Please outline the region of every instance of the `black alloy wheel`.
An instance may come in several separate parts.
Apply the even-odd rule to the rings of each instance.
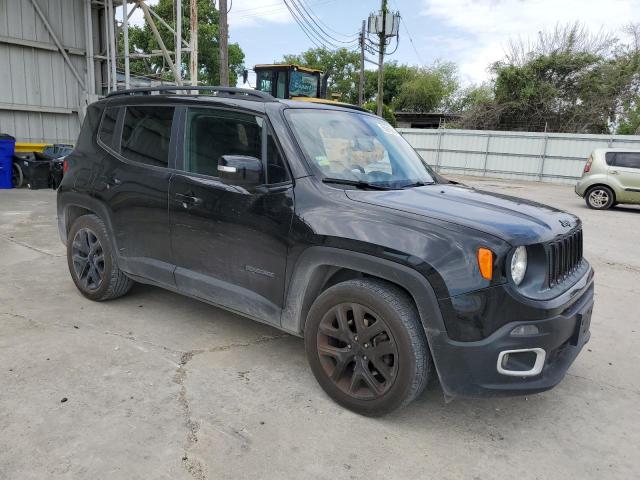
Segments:
[[[88,291],[97,290],[102,285],[105,269],[105,261],[103,248],[96,234],[88,228],[81,228],[75,234],[72,245],[72,257],[73,265],[76,277],[83,287]]]
[[[398,351],[396,343],[389,328],[381,317],[365,306],[355,303],[340,303],[327,312],[321,321],[317,333],[317,349],[321,363],[326,373],[340,390],[349,395],[362,400],[376,399],[384,395],[394,383],[398,370]]]
[[[431,362],[425,331],[413,299],[403,290],[394,284],[376,278],[358,278],[338,283],[324,290],[316,299],[310,309],[304,328],[305,348],[311,369],[318,383],[332,399],[342,406],[362,415],[380,416],[408,404],[422,392],[427,384]]]
[[[105,224],[97,215],[87,214],[76,219],[69,230],[67,238],[67,263],[73,281],[80,292],[86,297],[95,301],[102,301],[114,299],[124,295],[131,289],[133,282],[118,266],[112,246],[112,242]]]

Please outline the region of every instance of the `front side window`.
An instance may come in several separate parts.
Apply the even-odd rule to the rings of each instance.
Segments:
[[[435,183],[421,158],[398,132],[384,120],[375,116],[357,113],[316,109],[288,109],[285,114],[297,140],[307,157],[322,175],[327,178],[364,182],[390,188],[401,188],[418,183]]]
[[[120,150],[121,155],[130,160],[137,162],[155,166],[164,167],[168,166],[172,123],[174,111],[174,107],[154,106],[126,106]]]
[[[220,158],[224,155],[238,155],[255,157],[259,159],[263,159],[263,138],[265,134],[264,129],[268,127],[262,117],[245,113],[207,108],[191,108],[187,110],[184,153],[185,170],[190,172],[214,177],[218,176],[217,166]],[[289,180],[288,171],[272,137],[271,132],[267,130],[267,146],[266,151],[267,183],[279,183]]]
[[[619,167],[634,168],[640,169],[640,153],[630,152],[617,152],[615,155],[615,166]]]

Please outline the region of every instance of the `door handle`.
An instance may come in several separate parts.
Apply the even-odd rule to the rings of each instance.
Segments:
[[[614,175],[618,175],[619,173],[619,171],[615,170],[611,170],[608,172]]]
[[[201,198],[197,197],[190,192],[185,194],[177,193],[175,195],[176,200],[182,203],[184,208],[188,208],[190,206],[194,206],[199,205],[203,202]]]

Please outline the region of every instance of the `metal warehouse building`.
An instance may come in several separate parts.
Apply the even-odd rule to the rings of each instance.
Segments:
[[[0,131],[15,136],[19,141],[38,142],[75,142],[86,105],[95,95],[97,85],[89,83],[86,27],[91,9],[90,1],[80,0],[0,0]],[[93,21],[97,21],[99,10],[93,12]]]

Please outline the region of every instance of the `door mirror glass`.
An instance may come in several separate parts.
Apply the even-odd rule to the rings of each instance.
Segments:
[[[263,183],[262,175],[263,171],[262,161],[256,157],[240,155],[222,155],[218,161],[217,168],[219,177],[224,183],[232,185],[238,185],[246,187],[255,186],[259,185]]]

